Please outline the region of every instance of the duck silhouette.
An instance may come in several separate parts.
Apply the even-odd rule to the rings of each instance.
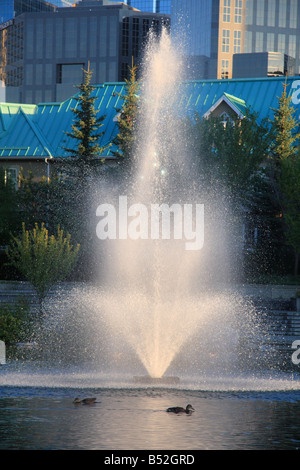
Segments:
[[[77,398],[74,399],[73,403],[76,404],[88,404],[86,405],[92,404],[96,402],[96,398],[87,398],[81,399],[77,397]]]
[[[191,404],[189,404],[185,407],[187,408],[179,407],[171,407],[166,410],[167,412],[171,412],[176,414],[181,413],[191,414],[192,411],[195,411]]]

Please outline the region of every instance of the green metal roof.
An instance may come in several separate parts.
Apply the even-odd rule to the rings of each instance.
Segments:
[[[70,131],[74,116],[71,109],[77,107],[77,102],[73,97],[61,103],[42,103],[34,105],[11,103],[0,103],[0,159],[19,158],[25,159],[54,157],[67,155],[63,147],[73,148],[76,144],[74,140],[66,136],[65,132]],[[180,83],[180,90],[179,103],[181,112],[185,115],[193,116],[197,113],[202,116],[206,113],[223,97],[244,115],[246,106],[257,112],[260,120],[266,117],[272,118],[273,111],[278,105],[278,98],[282,95],[284,78],[275,78],[190,81]],[[99,143],[100,146],[110,143],[112,139],[117,133],[117,128],[115,118],[118,110],[123,105],[119,95],[124,93],[124,83],[107,83],[96,86],[94,92],[96,96],[95,106],[100,115],[104,115],[103,128],[104,134]],[[287,77],[288,92],[292,97],[292,103],[296,111],[296,118],[299,119],[300,109],[300,77]],[[106,156],[111,155],[111,149],[106,152]]]

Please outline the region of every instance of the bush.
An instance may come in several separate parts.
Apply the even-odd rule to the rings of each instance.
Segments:
[[[29,305],[27,301],[23,299],[19,299],[16,304],[12,305],[8,304],[0,304],[0,340],[4,341],[8,345],[14,344],[14,343],[22,341],[28,341],[30,337],[31,331],[31,325],[29,317]]]

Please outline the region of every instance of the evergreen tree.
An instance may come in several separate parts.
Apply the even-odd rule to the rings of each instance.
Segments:
[[[95,102],[97,97],[91,94],[95,88],[91,84],[92,72],[88,65],[88,70],[83,70],[84,76],[83,83],[77,87],[80,93],[74,98],[77,102],[77,106],[71,109],[75,116],[72,126],[72,132],[64,132],[67,136],[75,140],[77,144],[74,148],[62,147],[71,155],[71,159],[62,158],[60,161],[66,169],[68,176],[73,176],[82,182],[86,180],[87,177],[95,174],[95,168],[104,162],[100,157],[104,153],[108,146],[104,146],[100,147],[99,142],[104,133],[98,131],[103,125],[104,116],[97,117],[98,111],[95,110]]]
[[[122,108],[119,110],[119,116],[117,124],[119,130],[118,134],[113,140],[113,144],[117,146],[117,150],[113,151],[113,155],[117,157],[120,163],[125,164],[126,168],[132,164],[135,141],[134,133],[135,133],[137,113],[139,83],[136,79],[137,66],[132,66],[129,70],[129,79],[126,79],[125,93],[123,95],[119,95],[123,102]]]
[[[291,103],[291,97],[287,92],[287,83],[283,83],[283,91],[279,101],[278,109],[275,110],[272,124],[275,137],[272,149],[273,156],[269,164],[270,173],[270,177],[282,212],[287,244],[293,248],[295,262],[294,265],[294,275],[298,274],[300,250],[300,168],[299,141],[300,136],[299,129],[299,123],[295,118],[295,111]]]

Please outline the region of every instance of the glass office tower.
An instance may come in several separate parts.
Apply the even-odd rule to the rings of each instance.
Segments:
[[[171,15],[172,30],[182,28],[188,56],[206,56],[210,65],[210,72],[208,78],[232,78],[232,59],[234,54],[245,53],[278,52],[294,58],[296,62],[295,66],[296,74],[300,74],[300,43],[299,38],[300,22],[300,0],[172,0]]]
[[[171,0],[124,0],[124,3],[126,3],[129,5],[142,11],[145,11],[159,13],[170,14],[171,10]]]
[[[55,10],[55,6],[49,2],[42,0],[0,0],[0,23],[3,23],[9,20],[14,18],[14,17],[26,12],[32,12],[53,11]]]

